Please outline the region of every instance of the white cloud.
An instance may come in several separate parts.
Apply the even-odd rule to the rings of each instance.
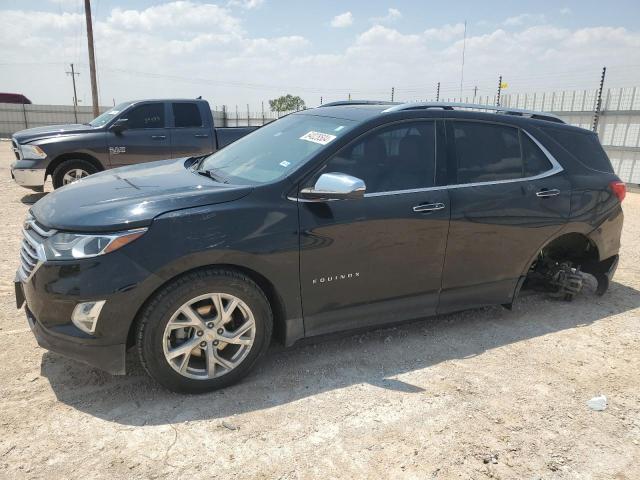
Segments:
[[[233,7],[239,7],[248,10],[258,8],[264,4],[264,0],[231,0],[228,2],[228,6]]]
[[[201,94],[214,105],[252,105],[253,110],[262,101],[284,93],[300,94],[310,105],[318,104],[320,95],[327,101],[344,98],[351,92],[354,97],[387,99],[391,86],[396,87],[396,99],[408,100],[432,98],[437,81],[442,81],[442,98],[458,96],[464,24],[435,25],[427,29],[412,31],[376,24],[360,33],[343,49],[327,49],[321,40],[315,43],[300,35],[259,36],[251,34],[237,11],[224,6],[202,3],[179,1],[145,7],[114,8],[96,20],[94,27],[100,92],[103,103],[149,97],[196,97]],[[635,85],[640,70],[619,65],[640,65],[640,27],[633,30],[605,26],[577,29],[563,28],[546,23],[499,28],[474,26],[468,31],[465,70],[465,90],[477,85],[482,93],[493,94],[499,73],[510,84],[509,92],[596,87],[602,65],[608,65],[607,86]],[[37,103],[70,103],[72,95],[71,80],[65,73],[70,62],[75,62],[80,99],[90,104],[90,91],[85,38],[81,34],[84,22],[83,14],[9,10],[0,10],[3,26],[0,30],[1,66],[3,89],[23,93]]]
[[[398,20],[402,18],[402,13],[398,9],[394,8],[388,8],[386,15],[381,17],[374,17],[369,20],[377,24],[391,23]]]
[[[561,8],[559,12],[563,15],[568,15],[572,13],[572,12],[571,8],[567,7],[563,7],[565,8]]]
[[[508,18],[504,20],[503,25],[511,27],[517,26],[521,26],[526,24],[541,23],[545,22],[545,16],[542,14],[538,14],[524,13],[519,15]]]
[[[342,28],[350,26],[353,24],[353,16],[351,12],[347,10],[347,12],[337,15],[331,20],[331,26],[337,28]]]

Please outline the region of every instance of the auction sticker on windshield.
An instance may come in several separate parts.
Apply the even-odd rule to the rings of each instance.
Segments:
[[[311,131],[300,137],[300,139],[323,145],[327,144],[337,137],[334,135],[319,132]]]

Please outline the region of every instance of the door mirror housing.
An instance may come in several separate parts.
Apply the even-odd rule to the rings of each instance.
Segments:
[[[366,191],[366,186],[363,180],[344,173],[323,173],[317,180],[313,187],[303,188],[300,192],[300,197],[308,200],[321,201],[362,198]]]
[[[110,126],[110,130],[119,133],[127,129],[128,129],[128,119],[126,118],[120,118],[114,121],[114,123]]]

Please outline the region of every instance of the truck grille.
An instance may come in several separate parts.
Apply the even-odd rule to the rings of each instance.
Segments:
[[[44,261],[44,256],[43,243],[45,239],[56,233],[56,230],[50,229],[42,225],[29,215],[25,220],[23,227],[23,238],[20,251],[20,266],[18,272],[22,280],[27,280],[39,262]]]
[[[16,141],[12,139],[12,149],[17,160],[20,160],[21,158],[20,149]]]

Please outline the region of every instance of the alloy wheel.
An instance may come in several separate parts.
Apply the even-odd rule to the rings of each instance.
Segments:
[[[89,174],[88,172],[82,169],[76,168],[77,169],[72,169],[65,173],[62,181],[63,185],[66,185],[72,183],[81,179],[88,176]]]
[[[209,293],[194,298],[184,303],[172,316],[166,326],[163,337],[163,349],[166,360],[175,371],[188,378],[206,380],[222,376],[237,367],[247,356],[253,345],[256,332],[255,319],[249,307],[243,301],[231,294],[219,293]]]

